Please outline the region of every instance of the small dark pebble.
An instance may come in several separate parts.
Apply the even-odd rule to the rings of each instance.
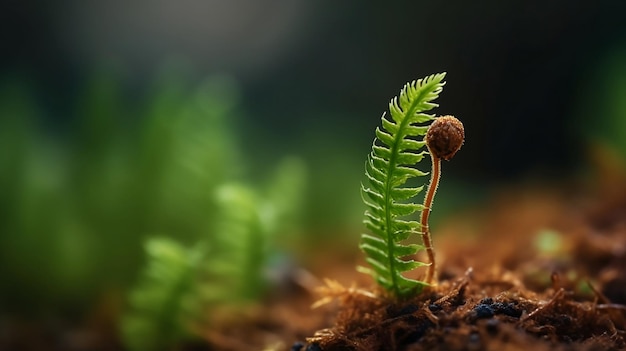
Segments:
[[[471,343],[479,343],[480,341],[480,336],[479,334],[474,332],[469,335],[469,339],[468,342]]]
[[[560,314],[556,319],[559,323],[565,326],[569,326],[573,324],[573,320],[571,316],[562,314]]]
[[[399,317],[401,316],[410,315],[419,310],[418,306],[414,304],[410,304],[404,306],[392,305],[387,307],[387,315],[391,318]]]
[[[305,343],[298,341],[291,346],[290,350],[293,351],[301,351],[302,349],[305,345]]]
[[[474,332],[469,335],[468,344],[468,346],[467,344],[469,350],[479,350],[481,347],[481,341],[480,336],[479,334]]]
[[[621,304],[626,304],[626,289],[622,288],[626,285],[626,278],[622,276],[610,280],[604,284],[602,292],[608,299],[614,303]]]
[[[430,319],[424,318],[421,320],[418,319],[412,322],[417,322],[413,326],[412,331],[405,336],[405,343],[409,344],[417,342],[422,338],[427,331],[436,325],[429,320]]]
[[[497,334],[499,326],[499,321],[493,317],[486,322],[486,329],[489,334],[493,335]]]
[[[316,343],[312,343],[307,346],[306,351],[322,351],[321,347]]]
[[[400,310],[398,314],[401,315],[405,315],[412,314],[417,311],[419,310],[419,308],[418,306],[414,304],[410,304],[410,305],[405,306]]]
[[[488,305],[492,305],[493,303],[493,299],[490,297],[486,297],[488,298],[484,298],[478,303],[481,304]]]
[[[479,304],[474,307],[472,317],[476,319],[486,318],[490,318],[494,316],[494,312],[490,305],[483,304]]]
[[[428,307],[431,312],[437,312],[442,310],[442,306],[438,304],[434,303],[433,303],[428,306]]]
[[[518,309],[516,305],[512,303],[505,303],[497,302],[499,303],[495,303],[491,306],[495,313],[496,314],[504,314],[508,316],[518,318],[521,316],[522,312],[520,309]]]
[[[322,351],[322,349],[319,344],[315,343],[311,343],[313,344],[308,344],[310,345],[306,347],[306,351]]]

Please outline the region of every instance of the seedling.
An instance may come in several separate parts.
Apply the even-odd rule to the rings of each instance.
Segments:
[[[286,230],[297,229],[297,218],[301,208],[306,176],[305,166],[299,159],[290,157],[283,160],[276,169],[265,189],[234,182],[220,184],[214,189],[215,211],[206,214],[211,218],[212,226],[205,237],[188,247],[173,239],[165,238],[151,238],[146,242],[147,265],[138,283],[129,294],[129,308],[122,320],[121,329],[125,345],[131,350],[151,351],[174,347],[184,341],[197,337],[197,330],[217,321],[220,315],[240,309],[261,297],[271,282],[267,273],[273,256],[278,253],[278,236]],[[206,311],[212,312],[205,316]]]
[[[426,144],[431,157],[432,167],[431,177],[426,196],[425,196],[420,223],[422,240],[424,244],[430,263],[425,280],[427,284],[431,284],[435,277],[436,269],[434,251],[432,245],[428,223],[429,216],[437,187],[441,176],[441,159],[450,160],[460,148],[464,141],[464,129],[463,125],[459,120],[452,116],[444,116],[436,119],[429,127],[426,134]]]
[[[366,260],[371,268],[358,267],[360,271],[371,274],[378,284],[397,297],[404,297],[421,291],[423,287],[434,283],[436,270],[435,257],[428,225],[428,221],[434,197],[440,178],[441,159],[449,160],[460,148],[464,139],[464,131],[462,123],[452,116],[438,117],[424,113],[439,105],[433,103],[443,89],[445,73],[439,73],[406,84],[401,91],[399,97],[394,97],[389,103],[390,119],[385,114],[381,117],[382,128],[378,127],[375,132],[376,136],[366,163],[366,176],[369,182],[369,187],[362,185],[363,200],[367,208],[364,221],[366,226],[374,235],[362,234],[360,246],[367,256]],[[432,163],[431,179],[422,205],[408,202],[421,192],[425,186],[411,187],[404,186],[408,179],[428,175],[414,167],[422,160],[426,154],[430,155]],[[406,278],[402,273],[422,266],[428,266],[424,281]],[[422,245],[401,243],[417,232],[421,233]],[[422,250],[426,250],[428,262],[415,261],[412,257]],[[421,222],[402,219],[420,210]],[[426,124],[434,120],[431,125]],[[422,149],[426,146],[428,151]]]

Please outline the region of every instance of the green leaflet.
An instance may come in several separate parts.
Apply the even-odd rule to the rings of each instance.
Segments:
[[[190,337],[189,332],[180,320],[195,320],[201,318],[198,306],[189,306],[189,301],[195,303],[198,297],[196,277],[201,267],[200,262],[205,259],[202,246],[197,246],[190,248],[185,247],[174,240],[162,237],[150,238],[145,244],[145,248],[149,261],[138,283],[129,294],[129,300],[132,310],[124,314],[120,323],[122,339],[129,350],[144,350],[149,351],[162,349],[167,345],[174,345],[179,341]]]
[[[274,273],[275,279],[280,279],[280,274],[278,242],[285,233],[294,234],[298,229],[303,196],[306,185],[306,167],[299,158],[287,157],[280,162],[265,186],[254,187],[238,182],[222,183],[211,189],[215,205],[213,212],[206,213],[212,221],[206,236],[191,246],[186,246],[172,238],[150,238],[145,245],[147,264],[137,284],[129,293],[129,306],[120,324],[124,344],[130,350],[150,351],[177,348],[183,341],[196,338],[198,328],[205,328],[215,321],[213,314],[223,308],[242,309],[249,302],[259,299],[272,282],[267,272]]]
[[[414,255],[424,247],[417,245],[408,245],[401,242],[420,230],[420,224],[416,221],[401,219],[423,209],[423,205],[407,202],[422,191],[423,187],[403,187],[408,179],[429,174],[418,170],[414,167],[427,153],[423,139],[433,115],[423,113],[439,105],[431,102],[437,98],[443,89],[445,73],[439,73],[408,83],[402,89],[399,96],[392,99],[389,104],[390,118],[383,114],[381,119],[382,125],[376,129],[372,150],[367,159],[365,170],[367,184],[361,186],[363,200],[366,206],[364,224],[373,234],[362,234],[360,248],[366,255],[370,268],[359,267],[360,271],[368,273],[384,288],[399,298],[420,291],[427,283],[404,277],[401,273],[426,265],[425,263],[403,258]]]

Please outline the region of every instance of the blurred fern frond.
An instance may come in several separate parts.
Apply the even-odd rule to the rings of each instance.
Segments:
[[[172,345],[190,335],[183,322],[198,318],[198,312],[188,308],[193,305],[192,301],[197,298],[197,277],[204,252],[200,245],[190,249],[184,247],[174,240],[163,238],[154,238],[147,241],[145,247],[148,258],[148,263],[139,283],[129,296],[132,312],[125,315],[121,322],[122,332],[125,343],[132,350],[155,350],[162,349],[164,345]]]
[[[140,281],[130,294],[130,308],[122,324],[122,333],[127,345],[133,350],[157,350],[159,345],[174,345],[193,336],[195,328],[212,323],[216,311],[231,308],[236,309],[259,298],[265,292],[269,282],[267,272],[272,254],[277,252],[275,236],[286,228],[283,223],[293,223],[291,219],[298,211],[304,174],[301,162],[297,159],[288,159],[279,166],[266,193],[240,183],[224,183],[214,188],[215,212],[211,217],[213,222],[209,234],[189,249],[171,239],[151,239],[146,242],[147,264]],[[277,194],[286,192],[291,195],[283,197]]]

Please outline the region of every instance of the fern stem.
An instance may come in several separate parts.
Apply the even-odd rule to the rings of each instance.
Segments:
[[[424,201],[424,207],[421,213],[421,234],[424,247],[425,247],[428,258],[430,264],[427,269],[427,273],[425,281],[427,284],[431,284],[435,278],[436,267],[434,250],[432,244],[428,222],[434,197],[439,183],[440,177],[441,159],[431,152],[429,147],[430,156],[431,154],[432,168],[431,177],[427,192]]]
[[[389,259],[388,263],[391,274],[391,281],[394,291],[395,296],[401,296],[400,286],[397,281],[396,270],[394,256],[396,250],[393,230],[390,225],[386,225],[387,237],[387,252]],[[388,177],[385,186],[385,209],[386,223],[389,224],[393,222],[392,208],[393,200],[392,196],[387,195],[392,193],[393,184],[390,177]],[[397,138],[391,149],[391,155],[389,161],[389,165],[387,170],[387,174],[393,174],[396,167],[396,157],[398,153],[398,146],[400,142]],[[408,123],[408,117],[402,120],[399,129],[403,130]],[[414,109],[412,105],[410,109]]]

